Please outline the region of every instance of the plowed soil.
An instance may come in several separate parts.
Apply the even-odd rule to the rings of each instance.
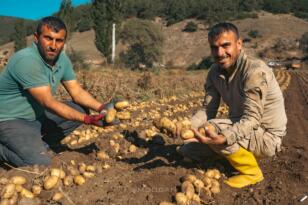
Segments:
[[[141,134],[145,127],[140,126],[135,128],[122,129],[123,138],[113,140],[120,144],[120,152],[115,152],[110,146],[111,135],[100,136],[91,144],[83,148],[74,150],[65,148],[59,153],[54,155],[52,167],[61,167],[66,168],[74,160],[77,164],[83,162],[87,164],[99,164],[110,165],[110,168],[104,169],[91,178],[87,178],[85,184],[81,186],[73,185],[42,192],[38,197],[42,204],[109,205],[156,205],[163,201],[169,201],[175,203],[174,197],[181,183],[180,178],[188,173],[200,175],[200,170],[205,170],[214,167],[218,169],[227,176],[232,173],[231,167],[222,159],[217,161],[211,160],[203,164],[198,164],[186,161],[176,152],[176,147],[182,143],[181,139],[176,139],[161,133],[148,140]],[[286,109],[288,118],[287,134],[283,140],[283,150],[272,158],[259,159],[259,164],[263,171],[265,179],[261,183],[242,189],[233,189],[223,184],[221,178],[221,192],[210,198],[201,196],[203,204],[234,204],[238,205],[243,204],[276,204],[308,204],[308,199],[300,203],[303,197],[308,194],[308,140],[308,73],[304,71],[292,71],[287,73],[291,80],[287,87],[285,80],[280,80],[280,85],[286,88],[284,92]],[[187,111],[177,113],[178,116],[188,116],[201,105],[199,104],[189,107],[186,103],[194,101],[201,102],[202,95],[176,99],[168,103],[173,106],[180,104],[187,105]],[[0,176],[5,177],[16,175],[23,175],[29,180],[25,188],[30,188],[34,178],[41,176],[5,167],[0,170]],[[52,194],[59,189],[66,195],[59,203],[51,200]],[[94,154],[99,150],[103,150],[109,155],[110,159],[98,161]],[[159,106],[163,110],[171,109],[167,104],[158,102],[151,106]],[[127,152],[128,147],[132,144],[137,146],[137,152]],[[34,167],[27,167],[23,170],[33,171]],[[145,124],[151,119],[143,118],[142,120]],[[46,167],[38,167],[41,173]]]

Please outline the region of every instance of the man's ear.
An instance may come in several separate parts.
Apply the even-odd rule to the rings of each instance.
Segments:
[[[240,37],[237,41],[237,45],[239,52],[242,48],[243,42],[241,38]]]
[[[39,36],[37,32],[35,32],[34,35],[34,42],[37,43],[38,43],[39,39]]]

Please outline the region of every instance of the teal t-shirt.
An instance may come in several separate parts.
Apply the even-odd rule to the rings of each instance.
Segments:
[[[44,114],[44,107],[39,104],[29,93],[26,89],[49,85],[51,88],[53,96],[55,94],[60,82],[72,80],[76,79],[75,72],[74,74],[72,63],[64,52],[61,53],[55,65],[52,67],[45,62],[40,55],[37,47],[34,42],[30,47],[20,50],[12,56],[7,65],[0,75],[0,121],[3,121],[17,119],[23,119],[31,121],[38,119]]]

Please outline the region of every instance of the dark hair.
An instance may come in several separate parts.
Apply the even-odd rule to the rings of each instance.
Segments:
[[[231,31],[232,32],[236,34],[237,40],[240,37],[239,32],[237,28],[234,24],[226,22],[221,22],[223,23],[219,23],[210,28],[210,30],[208,34],[208,39],[212,39],[216,37],[225,32]]]
[[[67,35],[67,29],[65,24],[60,18],[53,16],[47,16],[49,17],[45,17],[40,20],[36,31],[39,36],[42,32],[42,27],[46,25],[48,25],[46,26],[56,32],[58,32],[63,29],[65,30],[65,31]]]

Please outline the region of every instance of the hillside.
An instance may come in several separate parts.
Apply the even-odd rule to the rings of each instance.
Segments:
[[[14,28],[15,24],[18,20],[23,20],[27,29],[28,26],[30,31],[31,25],[32,27],[35,23],[35,21],[23,19],[21,18],[12,17],[4,16],[0,16],[0,45],[1,45],[5,42],[7,42],[11,40],[11,37],[14,32]]]
[[[261,54],[264,60],[271,59],[288,59],[293,57],[302,58],[303,56],[302,52],[298,49],[298,39],[306,32],[308,32],[308,22],[288,14],[280,14],[276,15],[265,12],[260,12],[257,18],[251,18],[233,21],[238,27],[243,38],[249,38],[251,41],[245,43],[244,46],[247,52],[257,56]],[[169,67],[185,68],[194,63],[198,63],[204,58],[210,55],[210,52],[207,41],[207,26],[201,21],[194,20],[198,25],[198,31],[191,33],[183,32],[183,30],[189,20],[185,20],[168,27],[164,26],[163,22],[157,21],[156,23],[160,25],[164,36],[165,41],[163,49],[163,64]],[[83,57],[86,63],[95,64],[103,62],[103,58],[96,48],[94,43],[95,35],[94,31],[87,31],[82,33],[78,32],[74,33],[71,40],[67,44],[67,49],[72,49]],[[257,31],[259,35],[255,38],[248,37],[248,34],[251,30]],[[13,45],[14,44],[10,43],[0,47],[1,50],[6,49],[12,49]],[[277,46],[278,42],[280,46],[277,50]]]

